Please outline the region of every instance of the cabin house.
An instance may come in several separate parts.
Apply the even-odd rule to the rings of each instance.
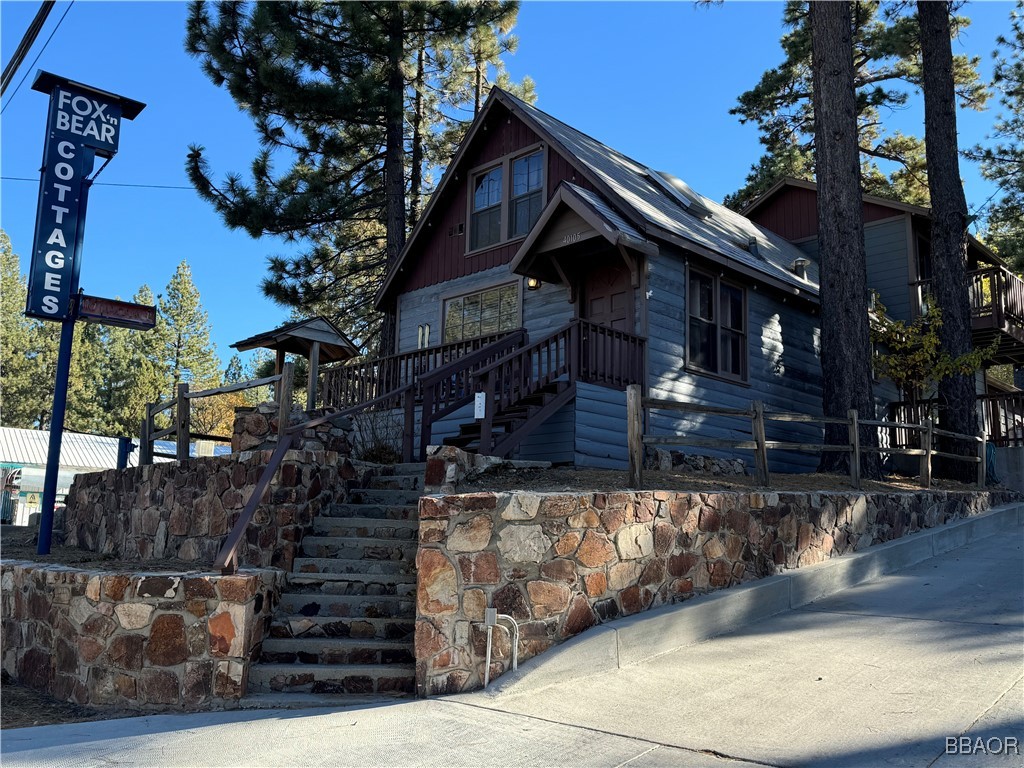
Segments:
[[[862,198],[868,281],[893,319],[910,321],[920,315],[927,300],[932,273],[930,250],[930,210],[921,207],[867,195]],[[967,274],[974,346],[987,348],[996,343],[996,352],[985,366],[1008,364],[1019,368],[1024,362],[1024,281],[1009,270],[1000,258],[977,239],[969,236]],[[750,220],[784,237],[807,254],[808,258],[817,260],[816,184],[787,177],[781,180],[742,211]],[[981,372],[976,383],[982,410],[982,427],[998,446],[1019,445],[1024,437],[1024,409],[1019,390]],[[888,413],[895,421],[919,420],[924,411],[893,403]]]
[[[408,459],[423,456],[427,445],[445,443],[486,454],[601,468],[623,468],[627,465],[625,386],[640,383],[649,396],[741,409],[760,399],[770,409],[821,412],[814,192],[801,182],[782,183],[743,216],[700,195],[683,181],[626,156],[499,89],[494,89],[471,127],[377,297],[377,307],[397,313],[396,349],[389,357],[355,361],[324,373],[324,402],[342,408],[375,408],[397,414],[405,422],[403,452]],[[881,296],[893,313],[912,313],[928,275],[924,210],[887,203],[869,222]],[[702,436],[749,439],[750,420],[650,411],[644,431],[651,434],[695,433]],[[777,422],[769,439],[806,443],[821,439],[817,426]],[[803,471],[815,467],[817,455],[774,451],[770,457],[773,471]],[[995,267],[999,260],[977,245],[977,266]],[[880,386],[880,400],[896,400],[896,393]],[[1007,341],[1008,357],[1021,341]]]

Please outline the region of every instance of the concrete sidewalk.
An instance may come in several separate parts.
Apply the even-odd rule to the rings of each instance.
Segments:
[[[343,710],[268,711],[159,716],[4,731],[0,738],[4,766],[321,766],[723,766],[771,765],[782,766],[1023,766],[1024,758],[1024,529],[1015,525],[892,574],[708,640],[628,665],[589,675],[579,673],[560,681],[524,670],[498,691]],[[962,750],[968,744],[973,754],[946,754],[947,738]]]

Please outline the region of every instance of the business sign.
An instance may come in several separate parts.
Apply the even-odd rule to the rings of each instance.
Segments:
[[[90,183],[87,178],[93,169],[96,156],[111,158],[117,153],[122,116],[133,119],[144,106],[137,102],[40,71],[32,88],[50,94],[47,129],[25,315],[62,322],[72,316],[71,300],[78,289],[86,200]]]
[[[152,306],[86,295],[79,295],[77,317],[86,322],[91,322],[139,330],[147,330],[153,328],[156,323],[156,308]]]

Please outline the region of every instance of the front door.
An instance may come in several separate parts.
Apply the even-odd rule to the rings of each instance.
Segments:
[[[583,279],[582,303],[581,308],[583,318],[595,323],[630,333],[634,332],[634,306],[630,272],[624,262],[616,254],[609,257],[598,260]]]

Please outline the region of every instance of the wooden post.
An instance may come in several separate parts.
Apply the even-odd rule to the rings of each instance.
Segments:
[[[759,486],[766,487],[770,485],[770,476],[768,466],[764,412],[764,405],[762,401],[753,401],[752,434],[756,445],[755,454],[756,479]]]
[[[307,396],[306,410],[311,411],[315,408],[318,384],[318,373],[320,346],[320,342],[314,341],[311,346],[308,369]]]
[[[495,381],[499,369],[493,369],[483,375],[483,380],[480,384],[481,388],[485,395],[485,416],[480,422],[480,435],[478,449],[480,455],[491,455],[492,441],[493,421],[495,406],[495,394],[496,390]]]
[[[153,460],[152,453],[151,426],[152,419],[151,412],[151,404],[147,403],[145,406],[145,415],[141,422],[140,435],[139,460],[139,466],[145,466],[151,464]]]
[[[284,435],[289,425],[289,419],[293,396],[294,363],[290,362],[285,362],[281,372],[282,377],[277,388],[278,394],[278,404],[279,408],[278,417],[278,436]]]
[[[629,462],[629,472],[627,485],[632,488],[638,490],[642,488],[643,437],[642,431],[643,415],[642,407],[641,385],[632,384],[626,387],[627,433],[627,443]]]
[[[427,448],[432,437],[432,422],[433,400],[435,385],[431,384],[423,388],[421,399],[421,417],[419,461],[425,461]],[[406,408],[405,417],[405,431],[411,435],[415,430],[415,411]]]
[[[926,418],[923,425],[925,430],[922,433],[922,448],[924,452],[921,458],[920,471],[920,481],[923,488],[930,488],[931,482],[931,460],[933,437],[933,423],[931,419]]]
[[[177,392],[176,415],[176,458],[179,462],[187,460],[189,456],[190,434],[190,406],[188,396],[189,387],[187,382],[178,383]]]
[[[409,463],[413,461],[413,439],[415,428],[415,386],[408,386],[405,391],[403,403],[404,411],[403,448],[402,448],[403,462]]]
[[[981,438],[979,445],[978,482],[979,489],[984,490],[987,482],[987,434],[983,429],[979,434]]]
[[[849,439],[851,448],[850,471],[851,483],[855,489],[861,489],[860,455],[859,432],[858,413],[856,409],[850,409],[848,412],[849,426]]]

